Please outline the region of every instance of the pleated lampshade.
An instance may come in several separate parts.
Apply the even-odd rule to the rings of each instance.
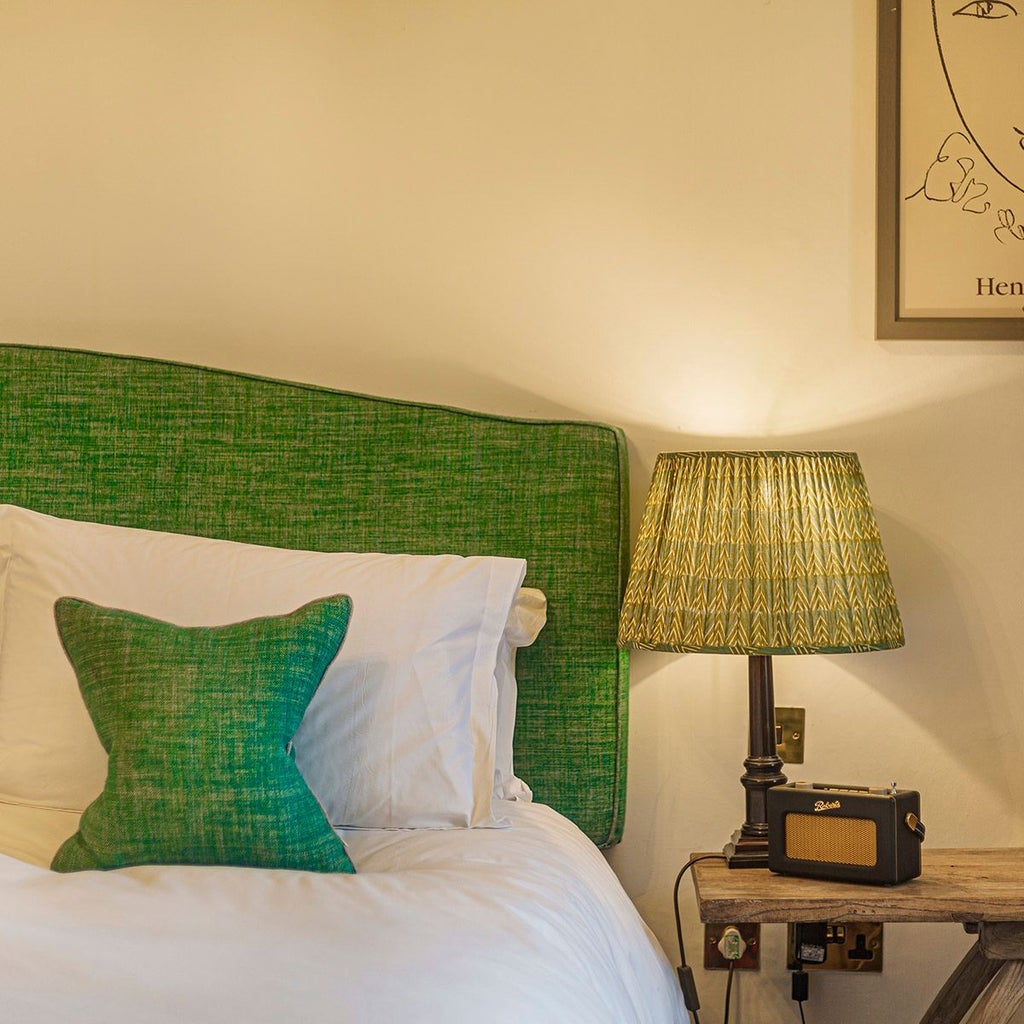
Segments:
[[[619,642],[624,646],[675,651],[758,655],[856,652],[901,647],[905,637],[884,551],[859,460],[853,452],[665,452],[658,456],[635,549],[620,620]]]

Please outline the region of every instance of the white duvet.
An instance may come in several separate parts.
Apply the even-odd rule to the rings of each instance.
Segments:
[[[0,808],[0,847],[14,854],[0,856],[0,1018],[13,1024],[271,1024],[391,1024],[670,1024],[686,1020],[673,971],[598,850],[571,823],[543,805],[507,804],[510,828],[343,832],[357,876],[230,868],[150,867],[60,875],[40,866],[74,824],[58,812],[26,825],[23,809]]]

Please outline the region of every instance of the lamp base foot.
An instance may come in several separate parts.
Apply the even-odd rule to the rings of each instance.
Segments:
[[[741,828],[735,832],[723,851],[729,868],[768,868],[768,841],[766,836],[762,837],[744,835]]]

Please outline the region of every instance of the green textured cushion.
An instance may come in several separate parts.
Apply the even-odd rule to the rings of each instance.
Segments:
[[[347,595],[316,600],[285,616],[261,618],[222,627],[181,627],[125,611],[105,608],[73,598],[60,598],[54,607],[58,628],[102,744],[109,754],[108,778],[102,794],[83,812],[79,829],[58,851],[51,866],[58,871],[115,868],[144,863],[233,865],[335,872],[354,871],[341,840],[333,831],[290,756],[290,742],[325,671],[337,652],[347,629],[351,604]]]

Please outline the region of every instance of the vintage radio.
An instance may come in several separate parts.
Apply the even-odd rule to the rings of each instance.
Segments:
[[[766,792],[769,839],[768,868],[779,873],[826,879],[877,884],[896,884],[918,876],[921,871],[921,845],[926,830],[920,819],[919,792],[888,787],[861,787],[799,782],[775,786]]]

